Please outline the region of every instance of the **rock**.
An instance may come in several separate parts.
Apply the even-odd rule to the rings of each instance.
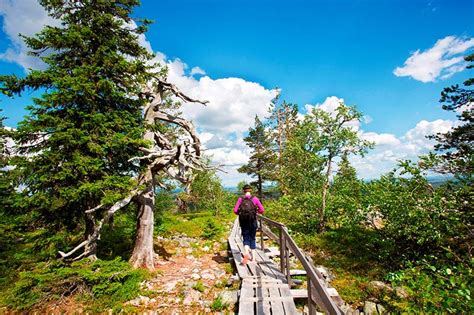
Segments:
[[[226,272],[225,271],[220,269],[216,269],[215,271],[214,269],[214,273],[217,278],[220,278],[225,276],[226,274]]]
[[[201,275],[202,279],[210,280],[214,280],[216,277],[211,273],[209,273],[205,272],[207,273],[202,273]]]
[[[378,314],[386,314],[387,312],[385,308],[380,304],[377,304],[377,308]]]
[[[387,284],[381,281],[372,281],[368,283],[368,288],[370,291],[379,293],[385,291],[390,292],[394,290]]]
[[[183,305],[191,305],[199,302],[202,294],[199,291],[195,290],[189,290],[184,293]]]
[[[320,265],[316,267],[316,271],[318,271],[328,282],[333,280],[335,277],[327,268],[321,265]]]
[[[194,273],[199,273],[200,271],[200,269],[196,268],[195,268],[191,271]]]
[[[169,293],[174,290],[178,282],[176,279],[175,281],[171,281],[165,284],[164,285],[163,287],[164,291]]]
[[[201,277],[199,274],[195,273],[194,272],[191,276],[192,279],[195,280],[199,280]]]
[[[142,305],[146,306],[149,304],[150,300],[148,297],[139,295],[138,297],[132,300],[125,303],[127,305],[138,306]]]
[[[222,291],[219,295],[223,304],[233,305],[237,303],[238,301],[238,291],[232,291],[224,290],[226,291]]]
[[[209,246],[205,246],[201,249],[205,252],[208,252],[210,250]]]
[[[180,271],[180,273],[188,273],[189,272],[189,268],[181,268]]]
[[[365,315],[376,315],[378,314],[377,309],[377,304],[373,302],[367,301],[365,301],[363,310]]]
[[[408,292],[404,289],[401,287],[396,287],[395,290],[397,297],[401,298],[402,299],[407,299],[409,296]]]

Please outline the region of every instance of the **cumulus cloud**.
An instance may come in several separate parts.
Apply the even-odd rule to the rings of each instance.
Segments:
[[[58,26],[59,22],[48,15],[40,4],[35,0],[24,0],[20,1],[8,0],[0,0],[0,14],[3,18],[3,24],[2,29],[11,41],[10,47],[5,51],[0,53],[0,60],[17,63],[23,67],[26,71],[31,68],[34,69],[41,69],[45,67],[44,63],[38,58],[27,55],[29,50],[18,33],[27,36],[31,36],[40,31],[44,25]]]
[[[365,178],[375,178],[392,170],[396,165],[399,160],[404,160],[408,159],[416,161],[419,155],[426,154],[434,148],[435,141],[426,137],[438,133],[445,133],[455,126],[455,122],[448,120],[437,119],[439,120],[429,121],[423,120],[417,123],[415,127],[407,131],[403,136],[397,137],[393,134],[369,132],[365,132],[361,131],[361,138],[375,142],[375,147],[364,157],[352,157],[351,160],[359,175]]]
[[[397,76],[409,76],[416,80],[423,82],[435,82],[438,78],[447,79],[456,73],[465,70],[466,64],[462,55],[474,47],[474,38],[465,39],[453,36],[448,36],[437,41],[433,47],[421,52],[417,50],[407,59],[402,67],[398,67],[392,72]]]
[[[240,78],[210,78],[202,68],[195,66],[189,70],[188,64],[179,59],[169,60],[164,53],[155,51],[155,57],[151,62],[168,66],[168,81],[175,84],[183,92],[191,97],[202,100],[208,100],[209,104],[205,107],[198,104],[184,104],[182,110],[184,117],[193,121],[201,132],[202,140],[206,149],[206,154],[213,156],[214,161],[224,167],[233,178],[237,178],[236,168],[242,164],[248,162],[249,152],[242,139],[244,134],[253,123],[256,115],[262,118],[267,114],[271,101],[278,93],[278,89],[268,89],[255,82],[250,82]],[[49,17],[41,6],[34,0],[15,1],[9,0],[0,0],[0,13],[4,19],[3,29],[11,41],[11,46],[7,51],[0,55],[1,59],[18,63],[26,69],[31,68],[38,69],[43,67],[42,63],[35,58],[26,55],[27,49],[18,33],[32,35],[40,30],[45,24],[58,25],[58,22]],[[154,51],[151,44],[144,35],[139,35],[139,43],[150,52]],[[135,28],[137,23],[131,21],[126,27]],[[195,75],[201,75],[199,79],[195,79]],[[241,179],[245,178],[245,175],[240,174]]]

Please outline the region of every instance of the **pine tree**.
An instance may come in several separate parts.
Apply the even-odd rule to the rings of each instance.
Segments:
[[[360,222],[361,218],[359,213],[361,202],[361,182],[357,177],[356,169],[349,163],[348,154],[344,152],[339,163],[337,172],[333,179],[333,182],[330,188],[331,192],[331,198],[332,202],[329,206],[332,210],[333,214],[332,216],[338,225],[346,225],[350,227]]]
[[[270,129],[270,137],[274,147],[274,151],[276,152],[276,157],[275,168],[273,172],[273,180],[277,181],[283,193],[286,193],[286,189],[282,184],[282,180],[283,157],[285,149],[294,129],[297,125],[297,117],[298,109],[296,104],[287,103],[286,101],[279,103],[279,95],[272,102],[270,110],[270,115],[268,119],[267,125]]]
[[[111,204],[125,195],[132,185],[131,176],[139,171],[139,165],[128,160],[145,144],[142,138],[144,127],[142,116],[142,107],[145,101],[141,95],[142,86],[153,76],[148,62],[153,56],[138,43],[138,36],[146,31],[149,21],[144,20],[140,26],[135,26],[130,16],[134,7],[139,4],[138,0],[67,1],[41,0],[40,2],[54,18],[61,20],[61,27],[46,26],[37,36],[23,38],[33,54],[41,58],[47,65],[46,70],[32,70],[24,77],[0,76],[1,91],[9,96],[20,95],[24,91],[30,89],[43,91],[42,96],[33,99],[34,104],[28,107],[29,116],[19,124],[16,139],[23,158],[15,164],[21,174],[23,189],[23,202],[32,211],[38,212],[39,223],[50,225],[52,231],[65,227],[70,230],[85,229],[85,239],[90,241],[81,257],[95,257],[96,243],[93,234],[100,211],[84,211],[100,204]]]
[[[443,109],[448,111],[457,112],[457,117],[461,123],[450,131],[444,134],[437,134],[434,138],[439,142],[435,145],[435,149],[441,154],[441,162],[438,166],[438,170],[445,173],[451,173],[461,177],[472,178],[474,171],[474,89],[469,89],[474,83],[474,78],[470,78],[463,83],[466,88],[462,88],[457,85],[445,88],[441,94],[440,102],[443,102]],[[466,67],[470,69],[474,68],[474,53],[464,58],[471,64]]]
[[[238,169],[238,172],[247,174],[256,177],[256,181],[250,184],[255,184],[257,188],[257,193],[259,198],[262,198],[263,194],[263,183],[268,180],[272,180],[275,163],[275,156],[272,150],[272,145],[268,133],[265,129],[265,125],[261,122],[257,115],[255,118],[254,127],[249,129],[249,135],[243,139],[252,150],[252,154],[250,157],[249,162]]]

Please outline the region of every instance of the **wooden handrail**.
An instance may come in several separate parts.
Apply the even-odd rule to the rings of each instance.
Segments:
[[[289,250],[298,259],[305,270],[307,275],[308,306],[310,314],[315,314],[316,312],[313,306],[313,302],[329,314],[344,314],[335,303],[327,291],[323,283],[320,273],[316,271],[310,258],[306,256],[291,237],[285,225],[276,221],[272,220],[261,215],[258,215],[257,218],[260,224],[261,248],[264,249],[263,237],[266,235],[280,246],[280,265],[281,271],[287,278],[289,286],[291,284],[289,258]],[[269,228],[265,227],[263,223],[267,224],[278,229],[278,236],[273,233]]]

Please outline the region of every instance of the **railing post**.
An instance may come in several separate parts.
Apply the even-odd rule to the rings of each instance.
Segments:
[[[291,285],[291,277],[290,272],[289,255],[289,249],[286,245],[286,240],[285,242],[285,256],[286,274],[287,282],[290,287]]]
[[[261,250],[264,251],[264,239],[263,226],[263,222],[261,218],[259,218],[260,224],[260,230],[261,246]]]
[[[309,315],[314,315],[315,313],[314,307],[312,301],[312,285],[310,277],[307,274],[307,285],[308,303],[308,311]]]
[[[282,229],[283,228],[279,227],[279,232],[280,258],[280,270],[284,275],[285,273],[284,271],[285,265],[284,266],[285,261],[285,251],[286,243],[284,238],[283,237]]]

